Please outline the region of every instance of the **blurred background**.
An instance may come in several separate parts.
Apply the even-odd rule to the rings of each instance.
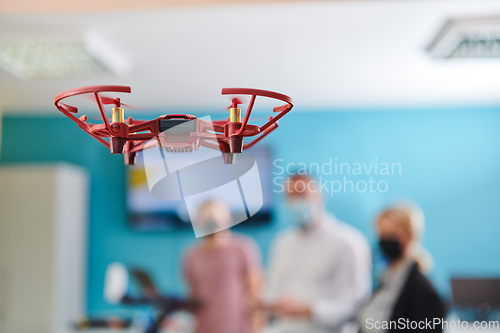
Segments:
[[[281,120],[279,128],[255,147],[265,198],[265,210],[261,217],[241,223],[234,230],[249,235],[258,242],[266,268],[271,240],[287,223],[283,194],[279,191],[287,172],[306,167],[316,178],[342,185],[341,191],[324,193],[328,211],[362,231],[371,242],[377,261],[374,221],[378,213],[394,200],[411,200],[420,205],[426,216],[425,245],[434,258],[435,268],[430,278],[443,298],[452,302],[451,277],[500,277],[500,50],[500,2],[487,0],[443,1],[255,1],[233,0],[60,1],[4,0],[0,5],[0,326],[7,319],[25,323],[25,332],[31,332],[28,322],[46,323],[44,332],[54,331],[52,317],[65,324],[78,313],[91,316],[134,315],[136,310],[106,303],[103,294],[105,269],[112,261],[147,269],[162,290],[181,295],[187,291],[180,265],[186,249],[196,241],[191,226],[175,217],[176,207],[168,207],[152,220],[152,211],[137,211],[135,187],[145,183],[134,167],[124,166],[122,155],[113,155],[55,108],[52,101],[59,92],[80,86],[111,84],[132,86],[132,93],[120,96],[124,102],[145,109],[125,111],[136,119],[152,119],[166,113],[185,113],[225,120],[229,99],[219,93],[223,87],[250,87],[277,91],[293,97],[295,108]],[[368,181],[371,176],[376,183],[383,182],[376,191],[346,188],[343,181]],[[99,116],[95,102],[74,98],[80,115]],[[256,116],[266,119],[275,105],[264,100],[256,103]],[[332,164],[334,174],[316,173],[314,165]],[[384,174],[366,168],[382,168],[386,162],[392,172]],[[350,164],[350,174],[340,174],[340,163]],[[353,172],[355,162],[365,166],[360,175]]]

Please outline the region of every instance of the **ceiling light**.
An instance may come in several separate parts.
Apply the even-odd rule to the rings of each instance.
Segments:
[[[500,18],[485,18],[483,19],[474,19],[448,20],[443,26],[426,50],[435,58],[500,58]]]
[[[83,77],[102,73],[106,71],[105,66],[91,53],[87,49],[83,43],[69,43],[37,41],[27,39],[25,40],[8,40],[0,41],[0,67],[14,75],[24,80],[37,79],[46,79],[76,77]]]

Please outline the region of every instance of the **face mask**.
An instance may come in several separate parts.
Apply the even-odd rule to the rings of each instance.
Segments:
[[[289,210],[292,224],[299,227],[305,227],[310,224],[313,220],[314,211],[312,205],[308,201],[304,200],[295,200],[289,204]]]
[[[402,255],[402,250],[401,245],[398,240],[390,239],[380,239],[379,244],[382,251],[385,256],[390,260],[395,260],[401,257]]]
[[[219,225],[214,221],[211,219],[204,222],[203,225],[202,229],[205,234],[212,234],[218,230],[219,229]]]

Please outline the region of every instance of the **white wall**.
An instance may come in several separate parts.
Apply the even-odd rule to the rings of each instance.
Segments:
[[[88,191],[88,178],[84,170],[68,165],[45,166],[13,166],[0,168],[0,333],[57,333],[66,331],[72,320],[84,310]]]

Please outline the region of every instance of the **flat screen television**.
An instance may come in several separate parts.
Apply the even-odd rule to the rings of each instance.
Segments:
[[[451,281],[453,299],[455,307],[464,309],[469,308],[480,308],[482,305],[486,305],[490,308],[500,310],[500,278],[461,278],[453,277]]]
[[[134,230],[147,232],[158,231],[169,231],[192,227],[184,200],[174,201],[158,200],[151,195],[148,187],[142,152],[138,152],[135,165],[127,167],[127,187],[126,204],[129,222],[131,226]],[[256,161],[259,172],[263,195],[263,206],[257,213],[244,222],[240,223],[241,226],[246,226],[268,224],[272,219],[272,161],[271,150],[269,147],[260,145],[247,150],[244,152],[252,155]],[[229,207],[233,212],[236,207]]]

